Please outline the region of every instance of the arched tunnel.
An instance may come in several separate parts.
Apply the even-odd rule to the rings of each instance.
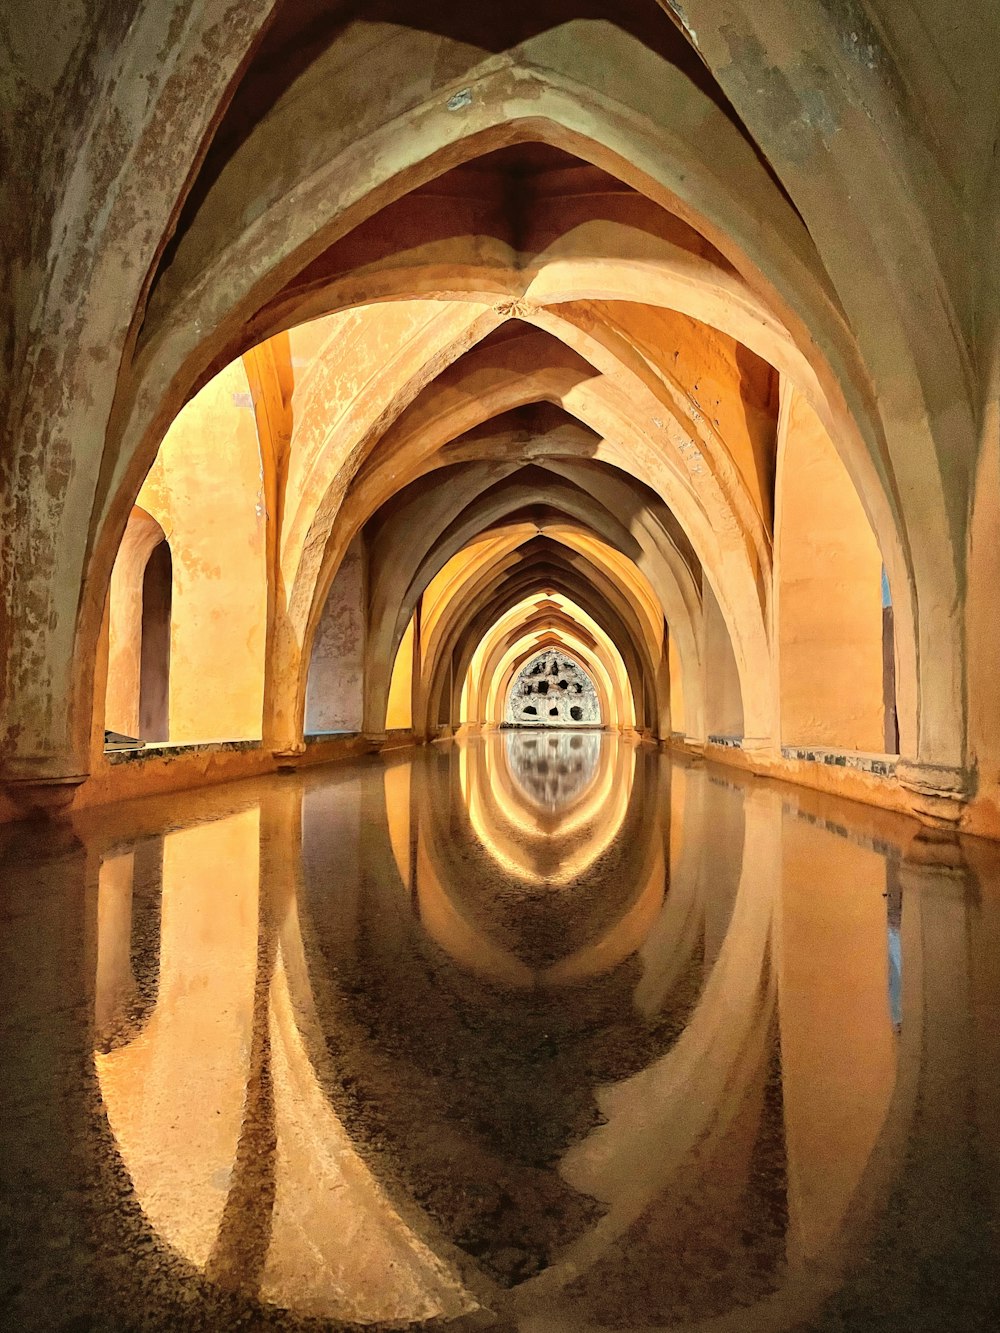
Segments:
[[[43,18],[18,0],[0,24],[0,328],[0,744],[1,1148],[14,1173],[0,1191],[0,1298],[12,1327],[604,1329],[990,1329],[997,1321],[999,955],[1000,720],[995,683],[1000,476],[995,69],[1000,13],[978,2],[953,15],[927,0],[536,0],[484,6],[420,0],[127,0],[95,7],[54,0]]]

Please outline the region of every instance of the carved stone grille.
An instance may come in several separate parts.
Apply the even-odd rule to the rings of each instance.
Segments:
[[[504,720],[508,725],[560,727],[600,725],[602,721],[600,703],[592,680],[585,670],[570,657],[555,649],[546,649],[526,662],[516,677],[509,692]]]

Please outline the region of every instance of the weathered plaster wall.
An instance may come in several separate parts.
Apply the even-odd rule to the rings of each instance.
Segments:
[[[884,750],[881,555],[860,501],[825,429],[802,396],[792,391],[783,407],[779,465],[775,569],[781,740],[788,745],[814,744],[873,752]]]
[[[17,30],[14,103],[42,130],[41,144],[26,133],[2,179],[12,181],[14,228],[0,227],[0,241],[23,239],[22,218],[33,224],[32,253],[19,254],[13,282],[0,284],[4,299],[30,315],[29,328],[10,377],[0,375],[0,394],[9,410],[3,425],[0,486],[0,663],[4,770],[14,780],[34,783],[36,774],[81,777],[89,767],[96,653],[113,560],[124,523],[161,436],[198,378],[184,375],[168,407],[158,394],[146,402],[142,445],[125,460],[110,437],[118,437],[127,414],[134,343],[157,254],[172,231],[179,205],[225,92],[270,4],[142,0],[134,4],[63,5],[39,27],[38,9],[22,4],[4,18],[3,53],[7,56],[7,21]],[[31,568],[35,590],[11,572]],[[21,140],[21,115],[8,120]],[[31,85],[37,74],[40,97],[34,102]],[[24,772],[13,753],[25,751]]]
[[[211,380],[181,412],[167,434],[139,495],[139,504],[160,523],[169,543],[173,565],[169,701],[171,742],[250,739],[261,737],[267,610],[265,551],[265,515],[259,447],[247,377],[239,360]]]
[[[331,587],[314,643],[307,684],[306,731],[311,734],[333,731],[360,731],[363,725],[366,604],[365,560],[362,539],[358,536],[350,546]]]
[[[0,44],[0,128],[0,213],[5,221],[0,233],[0,287],[11,302],[9,317],[0,321],[0,396],[0,416],[4,406],[4,390],[15,386],[16,347],[27,337],[39,294],[46,282],[53,216],[59,195],[66,183],[93,98],[97,97],[140,5],[140,0],[122,0],[113,4],[92,4],[79,0],[50,0],[42,24],[34,0],[6,0]],[[30,194],[34,207],[23,207]]]

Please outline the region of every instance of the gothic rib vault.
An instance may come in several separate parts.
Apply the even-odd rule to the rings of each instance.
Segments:
[[[985,9],[942,31],[925,5],[936,39],[916,46],[895,5],[515,3],[481,16],[454,4],[204,3],[129,3],[94,18],[63,5],[49,50],[34,50],[30,15],[8,20],[4,130],[5,298],[0,619],[3,815],[329,757],[345,745],[421,740],[501,720],[511,679],[540,648],[561,644],[591,675],[609,725],[981,832],[999,834],[1000,731],[992,688],[997,507],[995,193],[988,167],[997,124],[983,75]],[[104,730],[138,731],[143,676],[165,684],[171,746],[125,765],[104,754]],[[157,629],[144,586],[148,561],[165,540],[170,553],[169,662],[150,660]]]

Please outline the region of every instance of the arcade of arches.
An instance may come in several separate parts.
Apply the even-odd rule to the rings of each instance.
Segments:
[[[3,0],[0,11],[0,936],[0,1309],[17,1329],[404,1328],[569,1333],[672,1328],[692,1333],[995,1330],[1000,1302],[1000,372],[1000,3],[883,0]]]
[[[930,5],[924,42],[891,4],[546,1],[477,7],[389,0],[365,13],[329,0],[131,0],[93,15],[62,5],[58,40],[39,48],[28,10],[5,20],[4,326],[0,774],[7,817],[329,758],[361,746],[433,738],[501,718],[510,673],[547,642],[576,655],[606,696],[609,722],[656,740],[982,833],[1000,834],[1000,714],[992,691],[998,518],[993,137],[984,12],[941,30]],[[158,743],[137,761],[103,753],[105,731]]]

